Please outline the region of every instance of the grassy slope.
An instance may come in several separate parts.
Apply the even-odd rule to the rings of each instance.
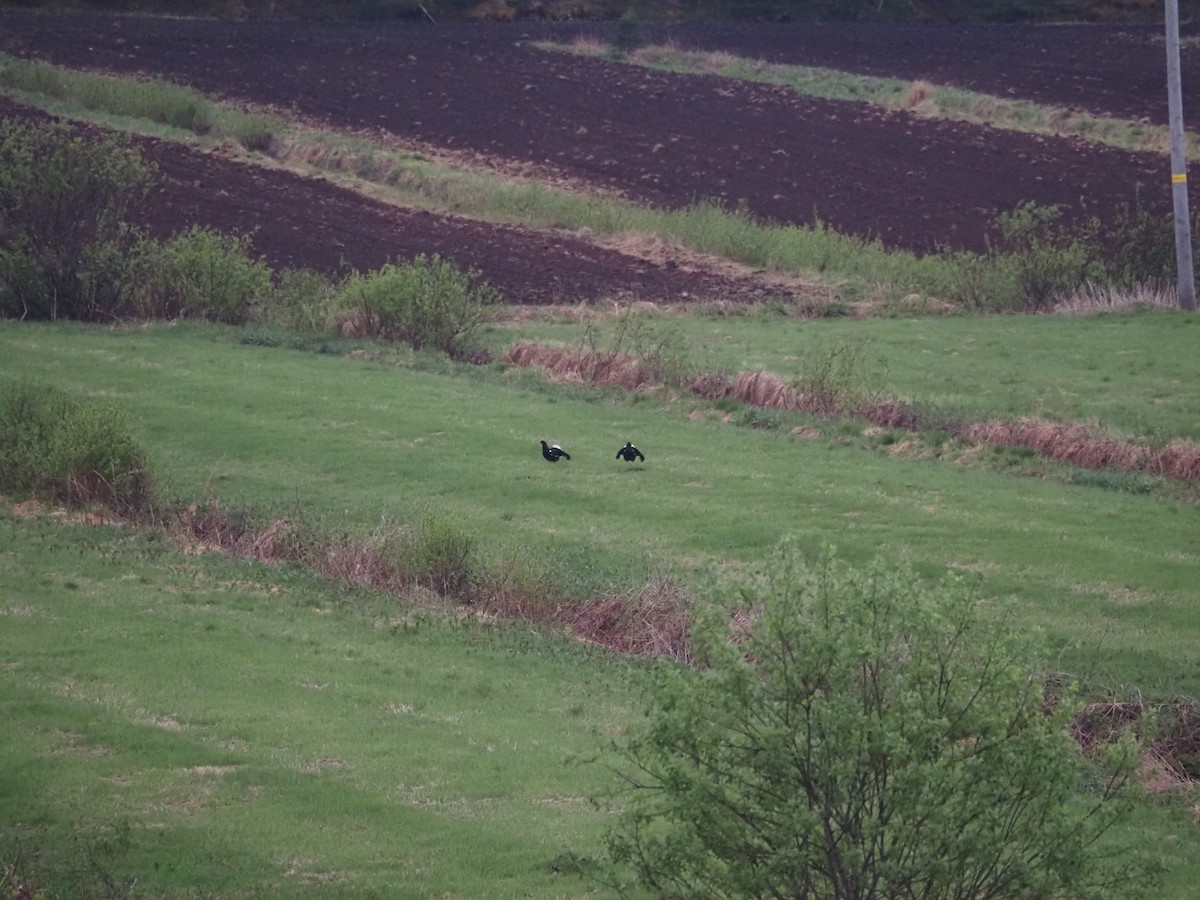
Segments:
[[[763,316],[734,319],[693,316],[659,319],[655,325],[663,335],[674,335],[685,347],[689,363],[700,372],[768,371],[786,379],[801,378],[832,351],[847,347],[858,352],[860,384],[887,397],[930,404],[982,418],[1012,418],[1035,415],[1057,420],[1091,422],[1117,434],[1141,441],[1200,440],[1200,397],[1187,387],[1200,381],[1200,358],[1193,351],[1199,324],[1193,315],[1172,310],[1141,314],[979,317],[971,316],[804,321]],[[555,320],[506,324],[493,333],[493,347],[497,351],[518,338],[577,346],[585,327],[566,317]],[[614,323],[595,320],[586,326],[602,347],[611,343]]]
[[[0,522],[0,691],[11,738],[0,744],[0,837],[46,850],[76,880],[89,854],[112,875],[136,874],[151,894],[200,887],[213,893],[429,896],[558,896],[582,894],[583,883],[554,874],[552,862],[568,849],[595,852],[604,820],[583,799],[601,784],[599,773],[567,763],[628,723],[633,694],[625,666],[522,630],[455,625],[377,596],[322,587],[302,573],[248,562],[178,556],[155,537],[13,520],[6,507]],[[487,539],[547,548],[595,565],[580,581],[693,561],[758,558],[781,533],[795,533],[808,547],[832,539],[851,557],[911,558],[928,571],[952,563],[981,577],[981,595],[1011,604],[1024,621],[1047,627],[1061,652],[1056,664],[1127,692],[1200,694],[1194,663],[1197,509],[1191,505],[1012,477],[721,424],[657,401],[613,402],[570,388],[544,390],[525,376],[417,372],[405,353],[376,362],[242,346],[225,330],[158,326],[121,333],[79,326],[0,325],[2,372],[35,375],[72,391],[115,400],[129,411],[177,492],[286,508],[299,498],[312,513],[365,527],[432,502],[460,515]],[[1196,835],[1182,803],[1145,805],[1136,828],[1173,869],[1167,896],[1184,896],[1198,874],[1187,848]],[[552,467],[540,461],[534,441],[542,434],[564,440],[576,459]],[[617,464],[611,455],[628,434],[649,453],[644,469]]]
[[[527,632],[415,616],[385,599],[340,591],[297,571],[208,556],[190,558],[170,551],[159,538],[111,528],[70,528],[52,520],[18,521],[5,503],[0,517],[0,715],[5,723],[0,749],[0,860],[12,861],[18,848],[42,853],[40,883],[63,897],[91,896],[103,873],[117,880],[136,876],[139,896],[443,896],[548,897],[584,893],[583,882],[554,875],[551,862],[569,851],[595,852],[604,820],[585,799],[602,784],[600,769],[577,762],[630,720],[627,664]]]
[[[525,372],[501,378],[466,374],[439,375],[383,364],[240,346],[217,339],[219,332],[158,327],[121,334],[75,328],[6,325],[0,331],[0,348],[10,370],[37,375],[69,390],[113,398],[129,409],[176,493],[289,512],[298,500],[313,514],[367,530],[386,517],[410,520],[432,504],[470,524],[487,547],[511,542],[558,560],[581,594],[637,583],[659,568],[696,582],[710,564],[757,560],[783,535],[794,535],[812,550],[829,540],[852,558],[906,558],[932,572],[950,566],[981,574],[987,596],[1014,597],[1024,616],[1051,629],[1065,646],[1062,665],[1112,684],[1135,684],[1151,693],[1200,693],[1200,679],[1187,659],[1197,637],[1191,611],[1198,596],[1195,505],[1000,474],[793,437],[785,432],[739,429],[651,398],[611,405],[589,394],[539,390]],[[551,467],[540,459],[535,441],[541,437],[562,441],[576,458]],[[612,458],[625,439],[632,439],[649,455],[645,468],[629,468]]]

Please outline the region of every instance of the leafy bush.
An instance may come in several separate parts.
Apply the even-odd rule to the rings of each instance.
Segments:
[[[108,406],[84,404],[55,389],[33,381],[0,383],[0,490],[49,496],[78,506],[98,501],[124,513],[146,510],[151,500],[151,485],[146,454],[136,442],[122,413]]]
[[[476,538],[449,516],[429,511],[420,520],[410,537],[407,549],[409,568],[417,582],[442,596],[467,597],[473,581],[474,558],[476,553]]]
[[[489,286],[476,283],[480,274],[474,271],[463,272],[438,256],[427,257],[423,254],[402,265],[387,264],[376,272],[366,275],[355,273],[344,284],[338,300],[342,331],[355,335],[402,341],[417,349],[432,347],[459,358],[469,355],[471,338],[484,321],[487,308],[502,301],[499,294]]]
[[[258,322],[276,325],[290,331],[312,334],[325,334],[335,331],[334,309],[339,287],[322,274],[308,269],[286,269],[279,273],[274,289],[270,294],[260,298],[252,311],[252,318]]]
[[[63,123],[32,124],[10,119],[0,122],[0,316],[37,319],[73,318],[91,321],[120,315],[129,284],[123,258],[137,238],[123,220],[129,204],[145,193],[151,183],[151,171],[135,150],[115,137],[85,138]]]
[[[140,275],[133,300],[136,313],[145,318],[199,318],[231,324],[240,324],[248,318],[253,307],[272,292],[271,272],[265,264],[250,258],[249,237],[224,234],[203,226],[194,226],[162,244],[146,241],[139,246],[136,265]]]
[[[1040,206],[1027,201],[1011,212],[998,216],[997,223],[1001,238],[1001,252],[1006,254],[1012,262],[1016,279],[1028,311],[1041,311],[1049,308],[1055,295],[1073,290],[1080,285],[1103,277],[1103,268],[1098,259],[1092,234],[1072,234],[1060,223],[1061,209],[1056,206]]]
[[[729,591],[730,608],[714,610],[694,633],[699,669],[660,663],[654,672],[648,721],[619,747],[618,767],[629,797],[619,825],[608,838],[613,878],[630,871],[642,887],[666,897],[1037,897],[1133,895],[1146,885],[1131,880],[1134,861],[1096,843],[1125,809],[1118,796],[1131,760],[1128,742],[1109,755],[1091,794],[1079,792],[1087,767],[1070,735],[1067,703],[1051,703],[1032,669],[1028,639],[979,614],[977,597],[957,579],[927,587],[910,572],[878,564],[860,572],[836,561],[830,552],[808,567],[787,547],[765,576],[743,576]]]

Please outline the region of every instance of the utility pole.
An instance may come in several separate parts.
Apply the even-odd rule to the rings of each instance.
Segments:
[[[1179,306],[1185,310],[1195,310],[1196,302],[1188,201],[1186,137],[1183,125],[1178,0],[1166,0],[1166,33],[1172,181],[1177,267],[1177,291]]]

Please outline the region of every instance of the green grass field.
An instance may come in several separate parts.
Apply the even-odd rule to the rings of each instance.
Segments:
[[[564,870],[570,853],[596,855],[606,817],[587,802],[605,783],[597,768],[575,765],[631,720],[637,705],[630,664],[518,625],[488,626],[384,596],[326,585],[292,568],[181,553],[159,536],[116,527],[67,527],[51,519],[18,520],[8,502],[0,522],[0,671],[7,727],[1,813],[6,856],[39,850],[48,876],[77,884],[133,876],[149,895],[578,896],[592,886]],[[740,428],[700,401],[549,385],[528,370],[454,367],[431,357],[382,347],[339,357],[239,344],[237,331],[189,324],[117,329],[6,323],[0,325],[2,376],[35,377],[79,396],[118,404],[135,424],[168,496],[248,508],[265,518],[296,512],[360,533],[434,509],[468,526],[488,553],[514,547],[552,561],[580,599],[666,573],[702,593],[713,569],[761,560],[785,534],[814,552],[827,541],[852,560],[908,560],[930,575],[950,567],[978,580],[981,597],[1046,633],[1054,666],[1118,697],[1197,695],[1198,508],[1192,503],[896,453],[847,425],[820,439],[800,439],[785,429]],[[1074,382],[1082,419],[1104,419],[1106,403],[1134,412],[1137,392],[1188,373],[1182,349],[1154,354],[1149,348],[1192,329],[1174,314],[1113,317],[798,323],[795,329],[757,320],[688,320],[681,328],[707,330],[714,359],[783,368],[790,349],[821,336],[877,340],[895,354],[906,333],[931,349],[929,372],[892,362],[884,386],[914,395],[972,369],[983,384],[1008,370],[1021,385],[1006,402],[1018,411],[1064,378],[1051,335],[1038,353],[1023,353],[1026,323],[1056,330],[1074,359],[1100,361],[1137,346],[1140,371],[1088,392]],[[1180,797],[1148,799],[1135,826],[1168,866],[1175,897],[1196,877],[1188,803]],[[575,458],[552,466],[539,457],[538,438],[561,441]],[[646,464],[629,467],[612,457],[627,438],[647,452]]]
[[[582,896],[594,887],[570,871],[569,854],[596,855],[607,817],[587,801],[605,787],[602,770],[581,763],[636,716],[635,665],[518,625],[490,626],[363,590],[330,586],[295,568],[181,553],[162,536],[119,527],[69,527],[52,518],[18,519],[8,501],[0,523],[0,673],[6,729],[0,810],[6,859],[37,851],[49,887],[131,877],[149,896]],[[266,516],[296,511],[362,532],[436,508],[468,526],[485,548],[516,547],[555,561],[580,597],[637,583],[662,570],[701,591],[715,568],[760,560],[786,534],[812,550],[829,541],[847,558],[909,560],[929,575],[950,567],[978,580],[981,596],[1047,633],[1053,665],[1116,697],[1200,695],[1196,505],[895,453],[868,441],[737,427],[696,401],[548,385],[528,371],[458,368],[397,349],[337,357],[239,344],[233,329],[159,325],[125,330],[7,323],[0,325],[2,376],[29,376],[127,410],[170,496],[248,507]],[[1197,876],[1187,795],[1147,800],[1133,826],[1169,868],[1168,895],[1182,897]],[[981,321],[974,364],[983,372],[1010,366],[1036,395],[1039,366],[1003,356],[1004,340],[981,332],[1022,327],[1001,318]],[[1070,318],[1074,354],[1103,356],[1115,318]],[[928,340],[942,348],[964,340],[962,320],[879,321],[887,328],[951,329]],[[1129,317],[1123,328],[1190,332],[1170,315]],[[552,466],[539,458],[538,437],[561,441],[575,458]],[[626,438],[647,452],[646,464],[630,467],[612,458]],[[724,323],[731,342],[755,343],[735,320]]]

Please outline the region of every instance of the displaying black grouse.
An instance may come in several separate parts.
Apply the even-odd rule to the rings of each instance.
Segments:
[[[633,446],[631,442],[627,442],[625,446],[617,452],[616,459],[623,459],[627,462],[632,462],[636,459],[640,461],[645,461],[645,457],[637,448]]]
[[[560,458],[570,460],[570,455],[557,444],[552,445],[547,445],[546,440],[541,440],[542,455],[548,462],[557,462]]]

